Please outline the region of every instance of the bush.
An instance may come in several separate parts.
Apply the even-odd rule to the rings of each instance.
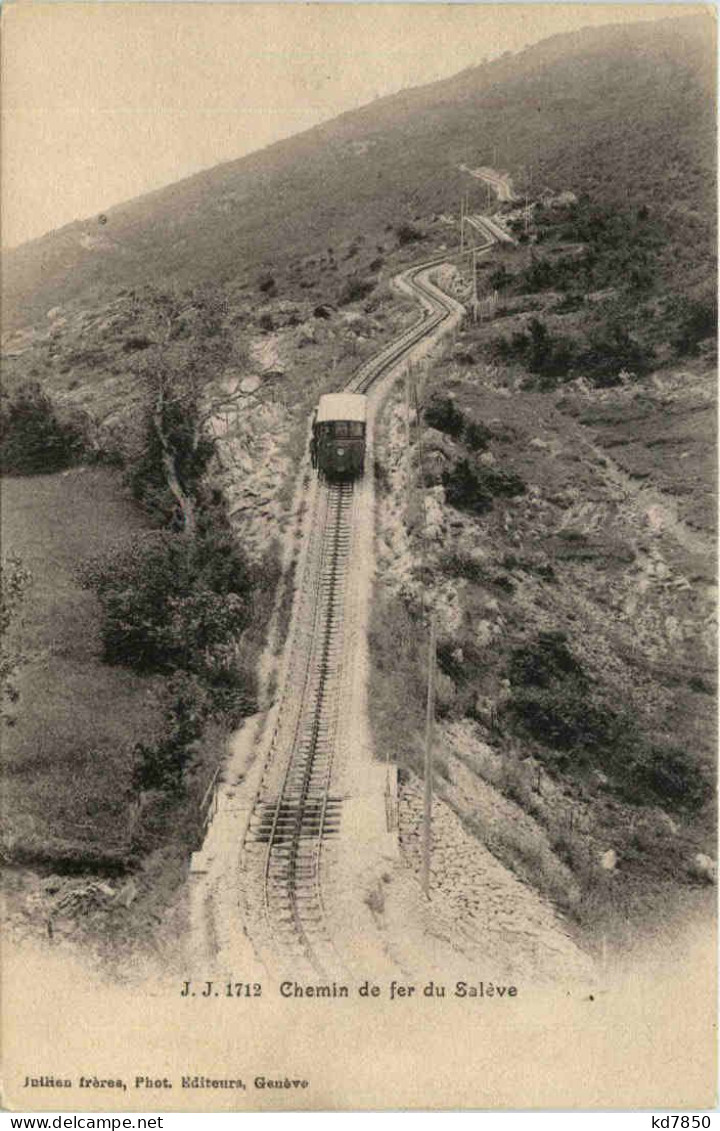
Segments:
[[[339,305],[347,305],[353,302],[363,299],[373,291],[376,285],[374,280],[370,279],[363,279],[353,276],[347,280],[341,291],[339,299]]]
[[[247,562],[232,536],[213,533],[193,539],[164,532],[136,542],[130,549],[88,562],[80,570],[81,585],[96,592],[104,612],[102,631],[103,659],[108,663],[125,665],[141,672],[186,670],[209,675],[222,663],[222,648],[232,642],[248,624],[253,591],[260,579]]]
[[[583,351],[577,359],[577,371],[588,377],[597,387],[610,387],[621,383],[621,372],[643,375],[653,367],[654,353],[651,347],[643,345],[633,338],[626,327],[618,319],[610,318],[591,333],[588,348]]]
[[[493,498],[484,488],[481,478],[477,470],[466,458],[458,462],[451,470],[443,472],[442,480],[447,502],[456,508],[466,510],[476,514],[483,514],[490,510],[493,504]]]
[[[677,354],[693,356],[698,353],[700,344],[703,340],[717,337],[717,299],[715,295],[701,299],[686,299],[682,296],[676,303],[675,315],[677,323],[671,339],[671,343]]]
[[[209,704],[207,694],[198,680],[182,675],[175,678],[169,690],[171,699],[167,712],[165,735],[153,746],[138,742],[133,751],[134,760],[132,784],[139,791],[157,790],[181,796],[185,788],[184,773],[192,758],[194,745],[200,740],[209,714]]]
[[[36,382],[21,387],[12,399],[5,397],[0,410],[0,472],[9,475],[48,474],[63,470],[82,461],[85,453],[85,439],[82,424],[71,419],[62,419],[49,398]]]
[[[124,342],[122,347],[123,353],[129,353],[146,350],[155,344],[152,339],[141,335],[137,335],[127,338]]]
[[[508,673],[512,686],[511,713],[524,731],[546,747],[562,751],[573,751],[577,765],[587,764],[588,753],[607,749],[616,744],[623,727],[619,718],[606,705],[599,701],[581,664],[571,653],[561,633],[545,632],[529,643],[513,650],[508,665]]]
[[[420,241],[426,237],[415,227],[411,223],[404,222],[395,229],[398,241],[401,246]]]
[[[451,551],[442,555],[439,565],[442,571],[449,576],[462,578],[478,584],[488,581],[490,575],[488,568],[484,561],[462,551]]]
[[[565,642],[565,634],[558,632],[541,632],[533,643],[514,649],[509,664],[509,675],[512,682],[537,687],[548,687],[552,681],[570,676],[584,684],[587,682],[579,662],[572,656]]]
[[[32,581],[32,575],[18,556],[11,553],[0,559],[0,719],[8,726],[14,725],[15,720],[7,705],[16,703],[20,697],[15,683],[16,677],[25,659],[19,644],[11,639],[11,629],[17,630],[20,623],[21,609]]]
[[[534,374],[540,378],[540,387],[544,389],[554,388],[560,378],[568,378],[574,360],[575,346],[569,339],[553,336],[543,322],[534,316],[528,324],[528,332],[520,331],[515,332],[510,339],[500,338],[495,341],[495,351],[502,360],[519,360]]]
[[[632,786],[644,793],[647,789],[669,807],[694,810],[699,809],[712,794],[712,789],[699,770],[690,762],[687,751],[672,747],[652,746],[646,753],[634,762],[631,773]]]
[[[465,425],[463,432],[463,441],[470,449],[476,452],[482,452],[488,448],[492,433],[486,426],[481,423],[470,421]]]
[[[570,313],[575,312],[583,308],[585,300],[582,294],[569,291],[558,304],[553,307],[553,313],[557,314]]]
[[[231,532],[213,511],[204,511],[195,537],[166,533],[150,535],[130,548],[86,563],[79,572],[80,583],[97,594],[103,613],[101,636],[104,662],[127,666],[140,673],[161,673],[169,676],[169,703],[162,735],[154,743],[135,746],[134,788],[181,796],[185,787],[185,770],[191,763],[208,721],[219,722],[225,730],[236,727],[242,718],[257,710],[257,683],[250,658],[265,627],[279,573],[277,561],[271,556],[257,566],[250,565]]]
[[[586,766],[592,761],[599,762],[605,770],[614,762],[622,772],[622,764],[638,740],[637,732],[631,720],[623,714],[612,709],[586,681],[571,676],[551,680],[548,684],[523,687],[513,691],[510,712],[526,733],[547,748],[571,754],[577,767]],[[557,762],[560,769],[569,764],[566,757]]]
[[[540,744],[539,757],[561,769],[595,766],[612,779],[612,788],[635,804],[661,804],[695,811],[704,804],[713,791],[687,750],[651,743],[641,732],[635,711],[620,703],[589,678],[582,665],[569,649],[562,633],[541,633],[534,641],[514,649],[507,668],[513,689],[508,711],[520,729]]]
[[[463,432],[465,425],[465,417],[452,398],[436,393],[431,399],[424,411],[424,419],[428,425],[448,435],[459,438]]]
[[[503,263],[496,269],[495,269],[489,277],[489,283],[491,288],[499,290],[506,288],[513,282],[513,275],[507,269]]]
[[[451,469],[443,472],[442,480],[447,501],[453,506],[477,514],[482,514],[491,509],[495,496],[513,497],[524,493],[525,485],[521,478],[513,472],[475,464],[467,459],[462,459]]]

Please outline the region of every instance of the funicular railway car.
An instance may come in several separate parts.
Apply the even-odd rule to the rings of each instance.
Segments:
[[[367,412],[367,398],[362,394],[340,393],[324,395],[320,398],[312,426],[311,452],[313,465],[327,478],[352,478],[362,474],[364,466]]]

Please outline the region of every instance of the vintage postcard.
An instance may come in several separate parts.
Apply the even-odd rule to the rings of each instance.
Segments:
[[[11,1111],[118,1112],[399,1109],[707,1109],[716,1103],[716,682],[715,677],[716,53],[714,9],[701,5],[15,3],[3,10],[2,761],[4,1106]]]

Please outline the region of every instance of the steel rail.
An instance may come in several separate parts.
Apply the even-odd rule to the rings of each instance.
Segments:
[[[330,797],[344,655],[344,607],[351,554],[353,483],[326,484],[317,580],[313,594],[310,648],[301,679],[301,700],[288,745],[287,759],[275,799],[266,799],[264,778],[257,792],[248,837],[266,842],[262,873],[262,916],[275,950],[300,952],[318,973],[327,974],[319,951],[332,951],[332,942],[325,927],[325,912],[321,883],[321,860],[324,841],[337,830],[341,801]],[[360,368],[344,387],[348,391],[364,393],[419,343],[438,328],[457,308],[455,303],[429,280],[419,276],[455,257],[445,254],[420,263],[405,273],[405,279],[426,308],[416,322]],[[475,250],[486,250],[497,238],[488,229],[488,243]],[[292,689],[284,688],[281,695],[292,694]],[[298,648],[297,639],[289,646]]]

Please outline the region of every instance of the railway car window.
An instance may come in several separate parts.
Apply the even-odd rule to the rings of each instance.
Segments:
[[[350,435],[354,437],[362,437],[364,432],[364,425],[360,422],[353,422],[349,424],[350,431]]]
[[[349,433],[348,430],[348,423],[343,421],[337,421],[334,425],[335,436],[342,438],[347,437]]]

